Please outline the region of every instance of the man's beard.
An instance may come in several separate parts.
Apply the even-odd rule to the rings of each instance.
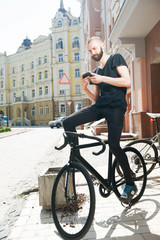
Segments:
[[[96,54],[92,56],[92,60],[93,59],[96,61],[100,61],[103,55],[103,50],[101,46],[101,50],[99,54]]]

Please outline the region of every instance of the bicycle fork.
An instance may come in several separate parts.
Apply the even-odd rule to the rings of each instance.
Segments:
[[[74,169],[70,169],[68,166],[68,169],[65,174],[65,198],[67,203],[69,203],[71,201],[73,202],[77,200],[76,190],[75,185],[75,171]]]

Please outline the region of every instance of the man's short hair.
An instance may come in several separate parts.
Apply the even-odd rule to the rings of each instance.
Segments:
[[[88,43],[88,44],[92,41],[94,40],[100,43],[103,43],[102,39],[100,37],[96,36],[93,36],[89,38]]]

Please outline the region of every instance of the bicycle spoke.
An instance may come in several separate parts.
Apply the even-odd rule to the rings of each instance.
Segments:
[[[131,173],[136,184],[138,191],[134,197],[131,201],[131,204],[133,204],[137,202],[141,197],[143,194],[146,184],[146,170],[144,161],[142,157],[137,150],[130,147],[124,149],[127,156],[131,171]],[[119,197],[122,195],[123,191],[123,187],[125,184],[125,182],[123,172],[121,168],[116,159],[115,160],[113,166],[113,185],[115,194]]]
[[[52,195],[53,210],[52,210],[55,223],[60,233],[67,239],[74,239],[78,236],[84,235],[87,231],[89,227],[92,222],[94,211],[95,205],[94,207],[95,201],[94,190],[91,179],[88,173],[87,178],[85,174],[82,170],[77,171],[77,167],[69,168],[69,172],[67,167],[61,174],[58,179]],[[80,166],[77,163],[76,166]],[[90,179],[88,182],[88,178]],[[59,195],[60,192],[60,197]]]

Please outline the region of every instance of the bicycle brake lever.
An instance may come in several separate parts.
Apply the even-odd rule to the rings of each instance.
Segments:
[[[57,150],[61,150],[66,147],[67,144],[69,143],[67,135],[66,137],[64,133],[63,132],[64,142],[60,147],[55,146],[56,151]]]

